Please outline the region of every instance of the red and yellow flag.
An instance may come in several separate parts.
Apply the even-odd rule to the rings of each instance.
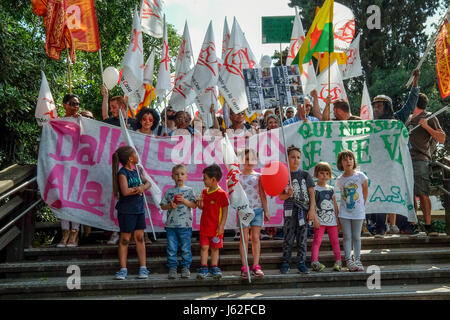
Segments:
[[[436,44],[436,68],[437,72],[438,84],[442,99],[444,99],[450,95],[450,31],[450,27],[449,16],[448,14],[441,28]]]
[[[314,52],[334,52],[333,16],[334,0],[326,0],[322,7],[318,12],[314,19],[314,20],[298,53],[292,64],[299,64],[300,73],[303,72],[302,64],[307,63],[311,60]]]
[[[75,63],[75,50],[89,51],[92,52],[100,49],[100,45],[94,0],[32,0],[32,4],[33,10],[38,16],[42,16],[44,20],[44,26],[46,30],[46,38],[45,47],[47,55],[55,60],[59,60],[61,52],[68,46],[70,49],[71,60]]]
[[[101,48],[100,44],[96,13],[94,0],[66,0],[66,7],[67,19],[66,23],[71,33],[73,46],[75,50],[79,50],[91,52],[97,51]]]

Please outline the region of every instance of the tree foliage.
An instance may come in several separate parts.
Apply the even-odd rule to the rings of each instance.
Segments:
[[[45,72],[59,115],[63,115],[62,98],[69,90],[68,81],[67,54],[64,50],[59,61],[48,58],[45,52],[45,31],[42,18],[35,15],[32,10],[31,1],[27,0],[0,0],[0,101],[1,111],[0,115],[2,142],[0,146],[0,168],[13,161],[30,162],[35,157],[34,150],[39,132],[34,116],[34,112],[41,82],[41,69]],[[130,40],[133,9],[140,6],[140,0],[124,0],[118,1],[96,0],[96,7],[102,53],[103,67],[113,66],[119,69]],[[71,65],[72,92],[80,96],[81,109],[91,110],[97,119],[101,119],[101,75],[99,59],[99,53],[76,51],[76,63]],[[154,50],[158,59],[163,41],[143,34],[144,60],[149,56],[150,50]],[[181,39],[172,25],[168,24],[168,39],[172,61],[175,61]],[[5,158],[5,150],[9,144],[15,144],[18,152],[18,159]],[[123,95],[120,87],[116,86],[109,95]],[[159,65],[155,63],[155,79],[157,74]]]

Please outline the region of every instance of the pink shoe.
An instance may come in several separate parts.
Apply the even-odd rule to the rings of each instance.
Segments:
[[[241,269],[241,278],[244,279],[248,279],[248,271],[246,266],[242,266]]]
[[[255,265],[254,267],[253,265],[252,271],[252,275],[259,277],[263,277],[264,275],[263,271],[262,270],[260,265]]]

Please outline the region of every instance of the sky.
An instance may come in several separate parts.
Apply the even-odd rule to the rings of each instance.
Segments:
[[[231,31],[234,16],[236,18],[246,36],[252,50],[258,62],[262,55],[267,55],[272,56],[276,50],[280,51],[280,44],[262,44],[261,25],[261,16],[295,16],[295,9],[288,6],[289,0],[164,0],[163,10],[166,15],[166,19],[170,24],[174,25],[179,35],[182,35],[185,23],[187,21],[191,38],[193,51],[195,60],[197,60],[198,56],[209,22],[212,21],[217,52],[221,52],[221,46],[224,21],[226,16],[230,30]],[[434,22],[438,23],[442,14],[441,12],[435,16],[428,19],[428,23]],[[433,33],[434,28],[427,28],[425,33],[429,35]],[[282,50],[289,46],[289,44],[282,44]]]
[[[182,35],[184,28],[185,21],[187,21],[195,60],[197,59],[209,22],[212,20],[216,46],[218,51],[221,52],[221,47],[223,28],[225,17],[227,17],[228,25],[231,32],[234,16],[236,18],[244,33],[256,58],[259,60],[262,54],[272,56],[275,50],[280,50],[280,44],[262,44],[261,25],[261,16],[295,16],[295,9],[288,6],[289,0],[176,0],[164,0],[163,10],[166,15],[166,21],[174,26],[178,34]],[[283,50],[290,44],[283,44]]]

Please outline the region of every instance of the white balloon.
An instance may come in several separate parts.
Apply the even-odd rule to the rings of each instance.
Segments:
[[[114,86],[118,84],[119,78],[119,74],[118,70],[114,67],[112,67],[110,66],[105,69],[103,73],[104,84],[105,84],[108,90],[111,90]]]

